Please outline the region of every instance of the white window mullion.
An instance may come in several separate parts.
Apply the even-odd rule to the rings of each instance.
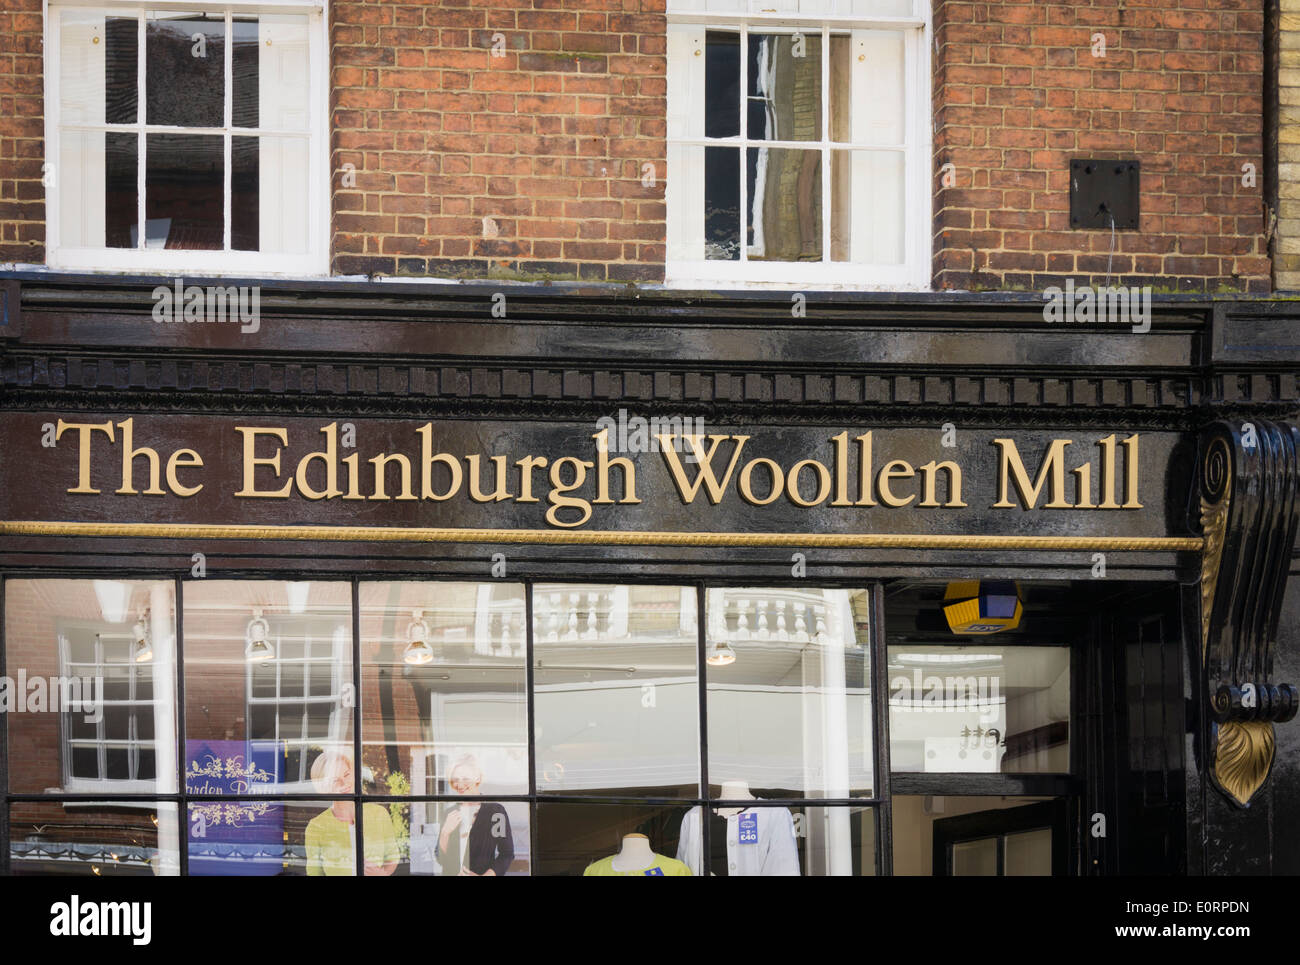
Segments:
[[[749,206],[747,171],[747,155],[749,150],[747,120],[749,103],[748,84],[748,24],[741,24],[739,48],[740,78],[739,84],[740,106],[739,130],[740,134],[739,167],[739,259],[742,263],[747,262]]]
[[[822,263],[828,263],[831,259],[831,242],[832,204],[831,189],[833,170],[833,155],[826,145],[831,141],[830,92],[830,67],[831,47],[829,26],[823,26],[821,37],[821,179]]]

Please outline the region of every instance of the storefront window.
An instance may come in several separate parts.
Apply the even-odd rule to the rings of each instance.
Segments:
[[[542,584],[534,589],[534,659],[537,787],[540,793],[565,793],[696,797],[699,792],[698,630],[696,623],[696,592],[693,587]]]
[[[344,582],[205,581],[184,584],[184,613],[186,705],[186,765],[187,793],[314,792],[310,772],[315,759],[327,749],[352,751],[352,649],[351,586]]]
[[[1065,773],[1070,770],[1070,650],[1066,647],[1000,646],[990,645],[930,646],[909,644],[888,647],[888,672],[892,771],[914,772]]]
[[[717,588],[708,590],[706,643],[710,795],[727,799],[762,797],[840,799],[872,793],[873,771],[867,593],[861,590]]]
[[[179,874],[179,853],[176,804],[166,802],[140,802],[136,807],[54,801],[15,803],[9,807],[10,870],[15,875],[136,876],[174,876]]]
[[[10,865],[24,873],[248,875],[866,875],[876,873],[877,812],[870,798],[875,792],[868,594],[861,590],[443,581],[10,579],[4,583],[6,673],[23,681],[0,694],[9,703],[36,677],[87,681],[89,704],[3,708],[9,748]],[[177,707],[177,654],[183,657],[184,707]],[[100,792],[103,801],[64,801],[60,796]],[[49,804],[12,799],[30,793],[49,793]]]
[[[427,582],[362,583],[360,589],[363,761],[374,776],[364,789],[383,794],[445,795],[459,793],[452,785],[452,771],[460,761],[481,777],[473,794],[525,794],[529,791],[527,717],[525,591],[523,584]]]
[[[11,679],[3,704],[8,723],[10,790],[19,793],[175,793],[177,781],[175,726],[175,612],[172,582],[93,580],[8,580],[5,585],[6,676]]]

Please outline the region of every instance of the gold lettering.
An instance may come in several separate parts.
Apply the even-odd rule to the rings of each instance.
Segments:
[[[1097,508],[1104,509],[1116,509],[1121,508],[1115,498],[1115,477],[1116,437],[1114,433],[1102,439],[1097,442],[1102,451],[1101,458],[1101,471],[1099,485],[1099,494],[1102,500]]]
[[[824,501],[831,492],[831,475],[829,469],[823,464],[813,459],[806,459],[797,463],[790,468],[786,489],[790,500],[797,505],[803,507],[809,507],[817,505]],[[805,501],[799,489],[799,474],[805,466],[812,466],[818,477],[818,486],[816,498],[810,501]]]
[[[908,505],[916,498],[914,493],[909,495],[904,499],[893,495],[890,485],[891,480],[910,478],[915,475],[915,471],[909,463],[903,460],[893,460],[885,464],[881,471],[877,482],[879,491],[881,504],[891,507],[900,507]]]
[[[999,498],[993,508],[1011,508],[1015,505],[1008,499],[1008,480],[1014,484],[1025,509],[1034,509],[1043,488],[1050,479],[1049,500],[1043,508],[1071,508],[1064,498],[1064,449],[1073,442],[1067,439],[1053,439],[1038,476],[1032,487],[1014,440],[1004,438],[992,440],[1000,449],[998,484]]]
[[[521,469],[521,492],[517,501],[521,503],[527,502],[534,503],[540,500],[532,495],[532,472],[534,468],[545,468],[548,464],[548,459],[544,457],[535,457],[530,455],[517,460],[515,464]]]
[[[770,504],[781,496],[784,488],[785,480],[781,468],[774,460],[763,457],[759,457],[746,464],[739,475],[739,490],[743,499],[752,504],[758,506]],[[761,500],[754,495],[751,485],[751,478],[754,468],[760,464],[768,468],[772,478],[770,491],[767,497]]]
[[[659,434],[657,437],[663,457],[669,468],[682,501],[690,505],[697,496],[702,482],[707,487],[709,500],[714,506],[720,502],[741,455],[745,444],[751,436],[735,436],[713,435],[708,437],[711,443],[707,454],[703,450],[700,435],[696,434],[682,436],[690,445],[700,467],[693,483],[688,482],[673,442],[675,434]],[[710,464],[719,444],[725,439],[735,439],[736,447],[723,479],[719,482]]]
[[[359,454],[352,453],[341,460],[348,469],[348,492],[343,496],[344,500],[364,500],[359,490]]]
[[[1139,500],[1139,434],[1135,433],[1124,440],[1122,444],[1126,451],[1125,455],[1126,467],[1126,501],[1122,507],[1126,509],[1138,509],[1143,508]]]
[[[255,487],[255,477],[257,466],[268,466],[274,470],[277,480],[280,473],[280,452],[278,448],[272,457],[256,457],[255,450],[258,435],[269,435],[279,440],[281,446],[287,445],[287,430],[283,428],[263,428],[236,426],[235,430],[243,435],[243,463],[244,467],[243,488],[234,495],[238,497],[279,498],[290,498],[293,482],[288,480],[282,489],[275,491],[258,491]]]
[[[381,454],[368,460],[374,467],[374,492],[368,499],[381,501],[390,499],[386,494],[386,470],[389,462],[395,461],[400,468],[401,488],[401,494],[394,498],[398,500],[416,500],[411,488],[411,465],[409,459],[403,454]]]
[[[616,466],[621,470],[624,482],[624,495],[618,502],[625,504],[638,504],[642,501],[636,497],[636,485],[635,464],[627,457],[609,457],[608,428],[603,428],[593,436],[597,443],[597,456],[596,471],[598,492],[594,504],[608,504],[614,502],[609,497],[609,470]]]
[[[421,499],[443,501],[451,498],[459,491],[462,480],[462,471],[458,460],[445,453],[432,454],[432,425],[427,423],[416,431],[421,437]],[[446,464],[450,474],[450,481],[447,491],[441,495],[433,493],[432,482],[432,471],[434,462]]]
[[[117,494],[130,495],[138,494],[133,485],[133,465],[136,458],[142,455],[148,459],[150,484],[143,494],[150,495],[165,495],[159,484],[160,480],[161,462],[158,452],[150,447],[133,448],[133,418],[129,418],[117,424],[121,434],[123,448],[122,471],[122,487],[117,490]]]
[[[949,498],[944,508],[964,508],[968,505],[962,501],[962,473],[960,467],[953,461],[936,462],[932,461],[920,467],[920,471],[923,475],[923,499],[916,504],[918,508],[923,507],[929,508],[938,506],[935,496],[937,472],[941,469],[947,469],[949,476]]]
[[[101,490],[90,488],[90,462],[91,432],[102,431],[107,435],[110,442],[115,441],[112,421],[97,424],[83,423],[66,423],[60,418],[56,424],[55,441],[58,441],[65,429],[74,429],[79,434],[79,463],[77,487],[66,491],[70,494],[99,494]]]
[[[337,422],[319,429],[327,437],[324,451],[311,453],[301,459],[298,465],[295,477],[298,488],[305,497],[312,500],[335,497],[342,494],[337,484]],[[308,466],[315,460],[323,461],[325,467],[326,483],[324,491],[319,491],[310,486],[307,479]]]
[[[555,461],[550,468],[550,480],[552,489],[548,497],[551,507],[546,514],[546,518],[552,525],[571,528],[587,523],[592,514],[591,505],[586,499],[565,495],[580,488],[585,482],[587,470],[594,466],[591,462],[578,459],[574,457],[564,457]],[[559,519],[558,512],[565,508],[575,508],[581,512],[581,517],[575,521],[564,522]],[[566,485],[561,479],[565,465],[572,465],[574,469],[574,479]]]
[[[166,475],[168,485],[173,492],[182,497],[189,497],[198,493],[204,487],[201,483],[192,487],[182,485],[179,481],[177,471],[182,468],[200,468],[204,465],[198,453],[191,449],[183,448],[172,453],[167,462]],[[185,461],[181,461],[181,457],[186,457]]]
[[[872,494],[872,471],[873,467],[872,446],[872,433],[868,432],[857,437],[860,451],[859,469],[860,489],[859,499],[856,505],[870,507],[877,505]]]
[[[835,468],[835,497],[830,505],[845,507],[853,505],[848,496],[848,432],[844,431],[831,438],[835,448],[834,464]]]
[[[495,465],[495,482],[494,491],[489,494],[483,493],[480,486],[480,454],[474,454],[466,456],[470,498],[477,502],[501,501],[513,497],[509,491],[506,476],[507,468],[505,456],[493,456],[489,458]]]
[[[1091,478],[1092,462],[1086,462],[1071,471],[1077,478],[1077,496],[1075,508],[1082,509],[1093,509],[1097,508],[1092,502]]]

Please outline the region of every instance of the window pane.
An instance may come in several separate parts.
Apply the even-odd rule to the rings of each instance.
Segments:
[[[190,875],[202,876],[319,876],[347,876],[355,873],[355,806],[350,800],[293,804],[254,799],[233,801],[189,804],[187,827]],[[387,807],[368,803],[363,812],[366,861],[376,873],[392,874],[400,859],[398,826]]]
[[[174,622],[173,584],[169,581],[61,580],[11,580],[5,583],[5,629],[6,673],[12,678],[24,673],[28,683],[26,712],[8,714],[10,792],[17,793],[98,792],[78,781],[105,781],[104,790],[175,792],[177,771],[174,693]],[[87,664],[73,670],[66,661],[68,653],[107,652],[124,656],[135,653],[142,638],[156,685],[152,703],[131,699],[129,674],[139,663],[118,663],[102,673]],[[159,780],[134,774],[125,748],[134,716],[137,740],[147,742],[149,733],[157,740]],[[102,743],[110,726],[119,747],[110,750]],[[111,694],[124,702],[107,708],[101,702]],[[112,784],[129,780],[144,780],[147,786]],[[107,771],[101,772],[99,758],[107,750]],[[140,723],[148,719],[153,731],[145,731]],[[39,685],[40,703],[34,704]]]
[[[747,237],[747,257],[751,260],[782,261],[820,261],[822,257],[822,224],[821,151],[775,148],[748,148],[747,153],[747,180],[749,191]]]
[[[260,78],[259,69],[260,53],[258,39],[258,18],[232,18],[232,122],[234,126],[254,128],[259,127],[259,98]]]
[[[289,791],[308,793],[335,793],[334,789],[315,791],[313,771],[325,751],[352,752],[352,710],[344,705],[344,687],[351,683],[351,586],[344,581],[310,582],[304,591],[289,588],[304,586],[277,581],[204,581],[185,583],[186,685],[187,714],[186,755],[187,787],[195,794]],[[301,695],[304,664],[283,662],[290,651],[302,654],[307,641],[322,654],[332,654],[332,673],[337,689],[322,704],[321,714],[330,714],[324,730],[303,738],[311,714],[301,697],[287,697],[285,689]],[[280,671],[280,684],[267,693],[269,676],[263,668]],[[285,678],[298,681],[286,688]],[[222,785],[227,778],[241,783]],[[350,785],[338,793],[351,793]]]
[[[846,105],[839,113],[850,118],[846,135],[836,134],[836,140],[851,140],[856,144],[866,145],[899,146],[905,141],[905,114],[904,34],[899,31],[878,30],[856,32],[852,51],[863,60],[852,59],[850,70],[860,69],[867,71],[867,85],[871,95]],[[833,60],[832,69],[837,67]]]
[[[699,793],[697,636],[695,590],[687,587],[590,585],[538,585],[534,592],[534,657],[537,784],[540,792],[693,797]]]
[[[232,249],[279,253],[300,253],[308,251],[310,222],[306,172],[310,170],[309,141],[302,137],[265,137],[236,137],[232,139]]]
[[[1004,875],[1009,876],[1052,876],[1052,832],[1050,827],[1031,831],[1007,834],[1003,840],[1004,850]]]
[[[218,127],[224,124],[225,73],[224,68],[224,16],[151,12],[147,14],[145,71],[146,77],[147,123],[191,127]]]
[[[147,247],[195,250],[221,250],[224,242],[224,139],[218,135],[191,135],[151,134],[146,137],[147,166],[146,193]]]
[[[138,244],[138,150],[139,140],[137,134],[109,132],[104,135],[105,153],[105,246],[112,248],[132,248]],[[96,135],[86,134],[88,138]]]
[[[235,83],[234,106],[237,125],[254,126],[277,131],[307,131],[309,127],[309,96],[310,90],[308,18],[297,14],[268,15],[257,18],[256,32],[251,32],[252,23],[240,26],[256,47],[256,61],[250,48],[248,55],[248,69],[241,72]]]
[[[747,138],[751,140],[820,140],[822,127],[821,62],[821,37],[820,32],[813,34],[748,34],[748,55]]]
[[[410,873],[415,875],[484,876],[490,871],[494,876],[530,874],[529,807],[527,803],[477,802],[460,804],[453,802],[413,802],[402,807],[410,810]]]
[[[740,260],[740,161],[739,148],[706,147],[704,155],[704,204],[705,258],[709,260]]]
[[[875,151],[832,151],[831,217],[832,260],[886,265],[903,263],[905,239],[904,211],[906,188],[903,152]]]
[[[993,837],[952,844],[952,876],[997,876],[997,851],[998,839]]]
[[[135,17],[107,17],[105,21],[105,79],[104,120],[109,123],[135,123],[138,103],[138,80],[137,65],[139,20]]]
[[[896,645],[889,648],[889,688],[892,770],[900,771],[1024,773],[1064,773],[1069,772],[1070,650],[1064,647],[995,646],[978,644],[957,646]]]
[[[139,802],[138,807],[92,803],[16,802],[9,809],[11,872],[16,875],[147,876],[173,876],[179,874],[179,853],[175,803]]]
[[[99,123],[105,121],[104,90],[108,61],[119,61],[125,52],[115,47],[111,57],[107,51],[105,18],[102,12],[70,9],[61,11],[60,22],[59,79],[59,120],[68,124]]]
[[[528,793],[528,756],[525,610],[523,585],[503,583],[395,582],[361,584],[361,655],[363,692],[372,698],[363,701],[363,741],[367,764],[376,774],[373,790],[384,793],[493,795]],[[450,779],[457,768],[478,778],[473,787],[453,786]]]
[[[259,139],[255,137],[232,137],[231,218],[231,246],[233,250],[259,251],[260,217],[260,199],[263,192],[260,177],[260,154]],[[306,168],[298,168],[293,173],[294,182],[299,185],[305,185],[303,174]]]
[[[688,861],[698,867],[698,851],[681,850],[680,842],[682,823],[689,809],[681,806],[610,804],[543,803],[536,806],[536,840],[533,856],[535,875],[651,876],[690,875]]]
[[[706,35],[705,64],[705,136],[710,137],[731,137],[740,135],[740,45],[738,33],[710,31]]]
[[[875,808],[843,806],[785,808],[758,804],[743,810],[735,808],[707,808],[710,839],[708,866],[710,875],[726,876],[875,876]],[[701,808],[691,809],[682,823],[679,853],[695,875],[701,873],[698,859],[684,855],[698,855],[702,848]]]
[[[874,783],[867,591],[775,589],[713,588],[707,594],[706,661],[710,796],[730,800],[769,797],[843,798],[871,793]]]

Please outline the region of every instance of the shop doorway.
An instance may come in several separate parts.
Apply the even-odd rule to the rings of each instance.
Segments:
[[[932,858],[934,876],[1061,876],[1068,874],[1069,853],[1067,811],[1064,800],[1054,800],[1024,806],[987,810],[933,821]]]

